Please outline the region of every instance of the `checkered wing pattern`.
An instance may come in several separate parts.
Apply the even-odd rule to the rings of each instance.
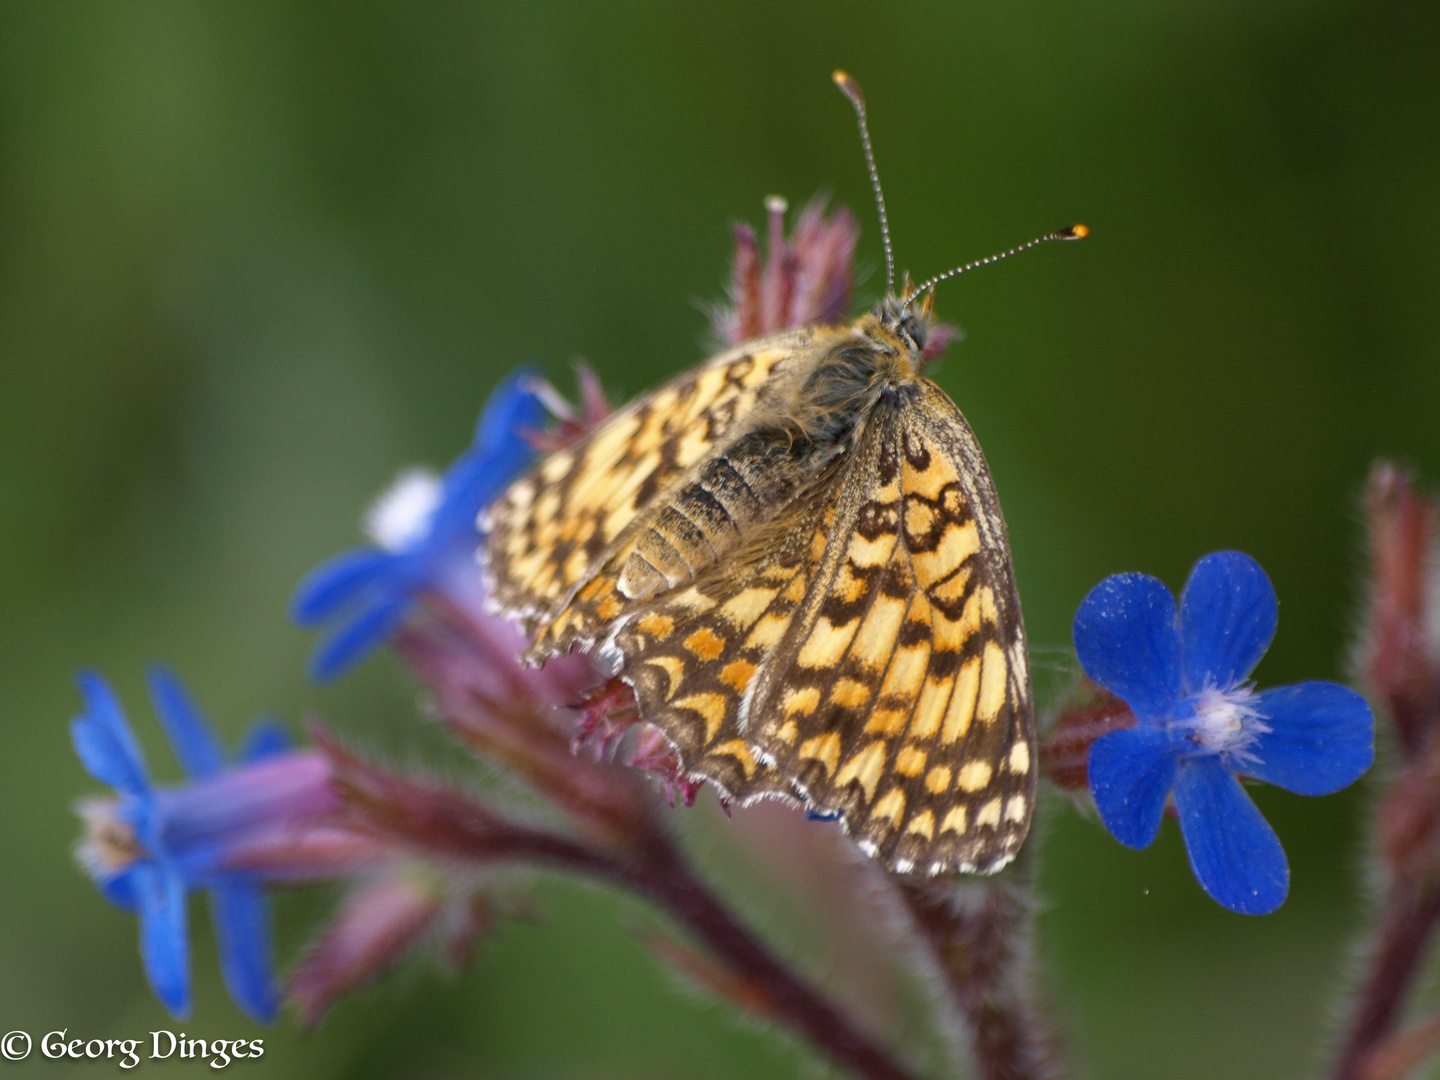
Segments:
[[[993,871],[1013,857],[1028,830],[1034,804],[1034,736],[1026,651],[1003,522],[984,459],[961,413],[935,385],[921,381],[919,400],[875,410],[853,454],[820,473],[784,517],[785,528],[758,535],[736,559],[620,624],[607,641],[636,692],[642,715],[668,732],[690,768],[742,799],[788,789],[818,811],[838,814],[864,847],[898,869]]]
[[[863,847],[898,869],[992,871],[1012,859],[1029,829],[1035,794],[1033,709],[1024,636],[1004,522],[983,455],[960,411],[938,387],[922,378],[917,400],[878,409],[838,485],[830,539],[799,613],[750,693],[744,727],[757,755],[791,780],[816,810],[840,814]]]
[[[535,637],[530,657],[538,659],[566,651],[576,644],[591,646],[601,627],[635,607],[634,599],[615,591],[625,560],[605,571],[637,533],[646,533],[644,517],[750,413],[777,367],[803,353],[813,335],[808,329],[781,334],[723,353],[705,365],[674,380],[615,414],[576,446],[551,454],[482,513],[480,528],[489,535],[483,557],[491,602],[498,610],[522,619]],[[667,553],[670,564],[683,563],[688,576],[704,569],[717,557],[713,549],[687,534],[683,551]]]

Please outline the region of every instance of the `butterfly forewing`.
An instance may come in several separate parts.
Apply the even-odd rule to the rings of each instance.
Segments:
[[[752,695],[745,728],[761,756],[794,781],[817,810],[841,814],[859,841],[898,868],[992,870],[1012,858],[1028,829],[1034,798],[1032,711],[1024,639],[1003,522],[985,462],[961,413],[935,385],[919,379],[915,398],[877,408],[836,492],[836,525],[803,610]]]

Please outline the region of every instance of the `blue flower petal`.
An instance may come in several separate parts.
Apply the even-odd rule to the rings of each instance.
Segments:
[[[96,673],[87,671],[79,673],[77,680],[85,705],[85,713],[72,721],[71,729],[74,748],[89,774],[119,791],[142,795],[149,790],[149,779],[143,756],[129,728],[118,700],[106,681]]]
[[[533,452],[524,438],[524,432],[537,430],[546,422],[547,412],[532,388],[533,383],[543,376],[534,367],[523,367],[515,370],[502,381],[491,394],[477,421],[473,445],[480,455],[497,459],[497,465],[514,460],[522,449],[526,455]]]
[[[121,872],[103,880],[96,880],[96,885],[104,896],[118,907],[132,913],[138,911],[139,903],[134,876],[136,865],[132,865]]]
[[[1123,844],[1132,848],[1145,848],[1154,841],[1161,824],[1165,803],[1176,773],[1178,758],[1166,733],[1154,727],[1139,726],[1106,734],[1092,743],[1088,760],[1088,773],[1093,797],[1106,828]]]
[[[471,537],[475,531],[477,515],[527,467],[534,456],[534,449],[524,437],[524,432],[541,430],[548,413],[529,385],[541,376],[535,370],[526,368],[514,372],[494,391],[480,417],[471,448],[451,465],[443,479],[444,493],[433,520],[432,529],[436,538]]]
[[[1313,796],[1329,794],[1352,784],[1374,761],[1374,718],[1367,701],[1353,690],[1335,683],[1314,681],[1264,691],[1258,695],[1254,705],[1272,731],[1260,736],[1249,752],[1259,760],[1236,763],[1237,770],[1298,794]]]
[[[191,1008],[186,884],[179,873],[154,863],[139,863],[131,874],[139,905],[142,962],[152,989],[165,1007],[178,1019],[187,1019]]]
[[[312,655],[309,667],[311,678],[320,683],[330,682],[359,663],[383,644],[405,619],[413,602],[407,593],[388,597],[367,609],[321,644]]]
[[[242,763],[247,764],[288,752],[292,745],[292,741],[288,732],[280,722],[273,718],[261,718],[252,723],[242,739],[237,756]]]
[[[1079,660],[1090,678],[1122,698],[1142,721],[1167,718],[1181,693],[1180,640],[1174,598],[1162,582],[1145,574],[1127,573],[1109,577],[1092,589],[1078,609],[1072,632]]]
[[[351,549],[336,555],[313,570],[297,585],[291,600],[291,619],[300,626],[313,627],[343,607],[385,574],[394,558],[392,554],[375,548]]]
[[[222,972],[231,998],[246,1015],[261,1023],[273,1022],[278,1010],[278,999],[272,967],[269,915],[265,898],[257,885],[242,879],[229,879],[211,889],[211,911],[217,934]]]
[[[1242,914],[1262,915],[1276,910],[1287,897],[1289,882],[1288,862],[1277,836],[1238,781],[1216,757],[1206,757],[1184,762],[1175,781],[1175,795],[1182,833],[1193,872],[1204,890],[1222,906]]]
[[[1181,621],[1184,671],[1189,692],[1197,692],[1208,686],[1228,689],[1244,681],[1265,653],[1275,634],[1279,607],[1274,589],[1263,568],[1251,557],[1241,552],[1225,551],[1207,555],[1195,564],[1181,598]]]
[[[187,776],[198,779],[218,774],[224,766],[224,750],[195,702],[171,671],[160,665],[152,665],[147,673],[152,704],[176,756]]]

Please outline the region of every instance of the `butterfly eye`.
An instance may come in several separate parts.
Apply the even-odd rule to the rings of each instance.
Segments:
[[[926,321],[916,315],[907,313],[901,320],[899,328],[900,333],[917,353],[923,352],[928,340],[928,327]]]

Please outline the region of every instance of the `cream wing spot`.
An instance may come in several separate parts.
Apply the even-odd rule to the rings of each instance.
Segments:
[[[820,761],[828,777],[834,774],[838,766],[841,751],[841,745],[838,733],[830,732],[823,735],[814,737],[802,743],[796,753],[800,759]]]
[[[950,745],[966,735],[974,715],[976,699],[980,682],[981,657],[974,657],[963,664],[957,678],[955,689],[949,704],[940,738],[943,745]]]
[[[976,814],[975,821],[976,827],[997,827],[1001,824],[1002,802],[1001,798],[996,797],[983,805]]]
[[[891,829],[897,827],[905,812],[906,802],[905,794],[898,786],[891,789],[876,802],[869,816],[870,821],[889,820]]]
[[[859,622],[858,618],[836,627],[828,618],[821,616],[815,624],[796,658],[796,663],[806,668],[826,668],[835,666],[844,655],[849,644],[858,629]]]
[[[993,721],[998,716],[1006,701],[1009,670],[1004,651],[992,641],[986,644],[976,712],[977,718],[986,723]]]
[[[961,790],[974,793],[981,790],[989,784],[993,772],[992,767],[988,762],[976,760],[967,763],[960,768],[957,783]]]
[[[834,787],[839,788],[851,782],[859,782],[866,794],[866,801],[873,799],[876,788],[883,774],[886,757],[886,747],[883,740],[875,740],[857,752],[841,767],[834,780]]]
[[[1028,744],[1023,740],[1015,743],[1011,750],[1009,757],[1009,767],[1011,772],[1020,775],[1026,774],[1030,766],[1030,754]]]

